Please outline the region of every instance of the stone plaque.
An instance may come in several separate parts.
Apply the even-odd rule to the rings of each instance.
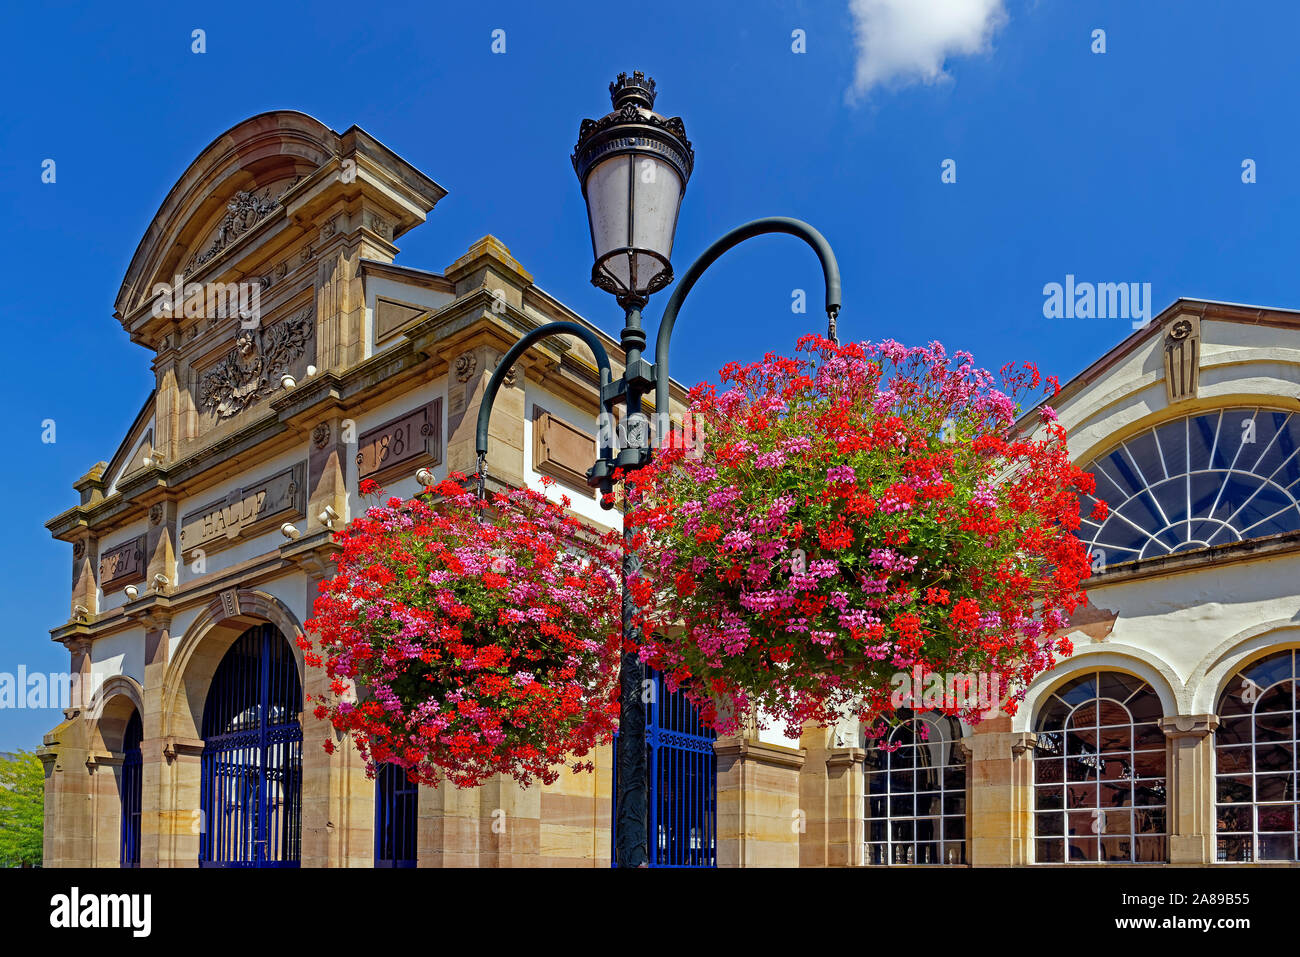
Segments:
[[[380,483],[407,470],[412,473],[421,466],[441,464],[442,458],[442,401],[440,397],[430,402],[364,433],[360,436],[357,456],[358,480],[372,479]]]
[[[99,562],[99,578],[100,586],[105,593],[116,590],[127,585],[143,581],[146,567],[145,555],[147,535],[140,536],[104,553]]]
[[[533,467],[535,471],[552,476],[591,495],[586,481],[586,472],[595,462],[597,454],[597,440],[587,431],[555,416],[538,406],[533,407]]]
[[[241,536],[259,533],[269,527],[301,517],[305,514],[306,489],[305,484],[306,466],[304,462],[283,470],[260,482],[235,490],[228,496],[187,514],[181,521],[180,544],[183,553],[198,548],[212,550],[232,544]]]

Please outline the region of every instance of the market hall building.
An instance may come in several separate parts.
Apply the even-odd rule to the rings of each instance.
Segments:
[[[205,149],[168,194],[134,255],[114,307],[128,335],[151,353],[155,387],[114,454],[74,483],[81,500],[47,525],[71,550],[68,620],[51,632],[97,695],[45,735],[45,866],[610,866],[612,749],[599,749],[595,771],[524,789],[506,778],[469,790],[415,787],[389,767],[370,780],[354,747],[304,710],[304,697],[325,690],[321,671],[304,669],[298,641],[320,582],[331,574],[332,532],[364,509],[358,483],[372,477],[400,496],[417,491],[417,470],[472,472],[477,405],[496,362],[521,334],[551,319],[586,322],[542,290],[499,240],[486,235],[440,273],[396,265],[397,239],[429,216],[446,191],[360,128],[338,134],[301,113],[280,110],[243,121]],[[1012,865],[1071,862],[1296,862],[1296,672],[1300,633],[1300,356],[1297,312],[1180,300],[1069,383],[1056,404],[1076,461],[1094,471],[1112,516],[1080,530],[1098,557],[1088,605],[1072,623],[1076,654],[1034,684],[1018,714],[967,727],[923,713],[895,733],[898,750],[865,749],[860,728],[810,729],[796,742],[764,728],[716,741],[683,702],[661,690],[647,718],[652,778],[649,850],[656,866]],[[592,523],[609,521],[582,478],[594,457],[598,378],[587,347],[576,341],[535,345],[497,398],[491,420],[490,477],[517,486],[550,475]],[[176,294],[174,308],[158,309],[162,289],[202,288],[202,305]],[[618,342],[599,332],[617,369]]]

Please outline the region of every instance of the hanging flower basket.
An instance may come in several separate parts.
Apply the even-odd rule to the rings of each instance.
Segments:
[[[1090,573],[1086,550],[1073,534],[1079,523],[1077,492],[1093,492],[1092,477],[1070,464],[1063,430],[1045,405],[1035,437],[1024,437],[1016,425],[1020,405],[1043,386],[1035,367],[1005,368],[999,390],[966,352],[948,357],[940,344],[910,349],[891,341],[840,346],[814,335],[801,340],[797,359],[769,355],[761,363],[723,368],[720,385],[692,389],[685,430],[633,481],[639,505],[631,519],[644,571],[632,584],[644,637],[641,657],[689,696],[724,735],[754,712],[778,720],[792,736],[808,721],[828,724],[852,713],[872,724],[904,707],[931,708],[976,721],[1025,684],[1071,650],[1067,639],[1054,636],[1083,597],[1079,584]]]
[[[471,787],[498,773],[509,774],[523,783],[555,781],[563,764],[590,769],[590,761],[577,761],[611,738],[618,714],[616,680],[621,639],[617,537],[598,537],[557,503],[534,490],[514,490],[483,503],[463,487],[464,475],[454,475],[414,499],[391,498],[369,510],[335,537],[342,547],[336,576],[323,583],[307,628],[315,633],[322,653],[307,652],[307,664],[324,668],[332,680],[331,695],[316,701],[315,714],[353,736],[372,773],[380,763],[395,762],[422,783]],[[363,495],[379,491],[373,482],[362,484]]]

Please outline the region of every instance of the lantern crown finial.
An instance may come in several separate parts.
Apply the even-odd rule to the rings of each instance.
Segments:
[[[654,79],[648,77],[641,71],[633,71],[630,77],[627,73],[620,73],[609,87],[612,104],[616,111],[630,103],[652,111],[656,95]]]

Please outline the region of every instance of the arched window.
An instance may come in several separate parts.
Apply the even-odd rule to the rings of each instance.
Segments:
[[[375,868],[415,868],[417,863],[418,785],[410,780],[405,769],[396,764],[385,763],[377,770],[376,783]]]
[[[141,746],[143,734],[142,721],[138,710],[133,710],[125,730],[123,744],[123,760],[120,779],[121,827],[120,866],[124,868],[136,868],[140,866],[141,811],[142,807],[142,759]]]
[[[1220,723],[1215,735],[1217,861],[1300,861],[1297,837],[1297,687],[1299,653],[1293,649],[1274,653],[1239,670],[1227,684],[1218,704]]]
[[[866,863],[871,864],[965,864],[967,762],[957,743],[962,736],[960,723],[952,717],[926,713],[906,717],[899,726],[892,729],[883,742],[868,742],[865,762],[866,786]]]
[[[1180,417],[1126,440],[1082,468],[1096,477],[1096,497],[1085,497],[1082,513],[1088,516],[1097,497],[1108,503],[1110,516],[1101,522],[1085,519],[1078,533],[1104,564],[1113,564],[1300,530],[1300,414],[1256,408],[1233,408]]]
[[[1038,863],[1103,862],[1154,862],[1167,860],[1166,833],[1166,738],[1158,723],[1163,712],[1157,693],[1143,679],[1117,672],[1089,672],[1063,684],[1042,704],[1036,722],[1037,742],[1034,752],[1034,794],[1036,857]]]

